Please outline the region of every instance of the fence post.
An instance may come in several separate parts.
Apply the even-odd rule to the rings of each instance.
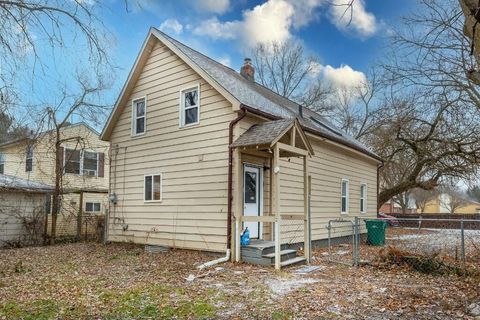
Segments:
[[[466,257],[465,256],[465,245],[464,228],[464,219],[462,216],[461,221],[461,253],[462,261],[465,268]]]
[[[353,247],[353,265],[356,267],[358,267],[358,251],[359,243],[358,232],[358,228],[360,225],[358,217],[355,217],[355,225],[353,226],[354,230],[353,234],[354,242],[355,245]]]

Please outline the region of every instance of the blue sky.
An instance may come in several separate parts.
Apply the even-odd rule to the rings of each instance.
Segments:
[[[111,80],[111,88],[104,92],[101,97],[104,103],[113,105],[125,81],[150,27],[154,26],[207,55],[237,70],[251,50],[257,43],[294,39],[302,42],[307,52],[319,57],[318,76],[328,81],[354,85],[364,77],[369,68],[387,52],[385,37],[400,23],[400,17],[416,9],[415,0],[390,1],[384,0],[355,0],[350,24],[350,11],[344,14],[346,0],[268,0],[264,1],[236,0],[128,0],[128,11],[123,0],[110,0],[98,8],[97,15],[113,35],[115,40],[110,47],[111,60],[117,68],[116,73]],[[67,76],[78,72],[88,72],[83,55],[87,48],[74,44],[74,54],[58,55],[50,60],[44,77],[35,79],[29,88],[22,88],[25,95],[35,104],[37,99],[55,105],[55,88],[72,80]],[[45,49],[46,55],[51,50],[47,42]],[[31,77],[31,73],[27,70],[26,77]]]
[[[130,3],[128,13],[121,0],[109,10],[100,11],[100,16],[115,36],[117,43],[112,52],[113,61],[119,68],[117,79],[109,93],[115,96],[126,78],[150,26],[155,26],[177,39],[214,58],[238,70],[243,59],[255,44],[264,41],[282,41],[290,38],[302,41],[308,52],[318,56],[322,66],[330,66],[329,71],[338,77],[349,78],[349,73],[360,72],[364,73],[387,52],[385,37],[390,31],[392,27],[399,24],[401,16],[415,9],[415,0],[389,1],[374,0],[369,1],[355,0],[352,20],[347,26],[348,15],[341,17],[345,9],[341,6],[333,6],[329,3],[343,4],[348,0],[270,0],[266,1],[230,0],[165,0],[159,1],[137,0]],[[348,65],[351,69],[340,69]]]

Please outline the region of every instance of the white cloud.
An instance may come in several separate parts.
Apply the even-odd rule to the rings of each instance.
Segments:
[[[288,1],[282,0],[270,0],[262,4],[255,6],[253,9],[244,11],[242,20],[238,20],[222,22],[216,17],[201,22],[198,26],[193,29],[193,34],[207,36],[213,39],[240,39],[247,47],[253,47],[259,43],[268,43],[273,41],[282,42],[286,40],[291,36],[290,32],[293,22],[294,8]]]
[[[197,10],[199,11],[213,13],[218,14],[222,14],[226,12],[230,7],[230,1],[228,0],[194,0],[194,4]]]
[[[365,75],[363,72],[354,70],[350,66],[346,65],[341,65],[340,67],[336,68],[329,65],[324,66],[319,64],[318,68],[320,69],[319,73],[322,78],[327,82],[331,84],[335,88],[341,88],[350,89],[362,87],[368,82]]]
[[[193,33],[197,35],[206,36],[216,40],[219,39],[232,39],[237,38],[241,24],[239,21],[235,21],[221,22],[215,17],[206,20],[202,21],[197,27],[193,28]]]
[[[160,25],[159,29],[167,33],[181,34],[183,31],[183,25],[180,23],[175,19],[167,19]]]
[[[220,57],[216,59],[216,60],[222,64],[227,66],[230,67],[231,65],[231,60],[229,56],[222,56],[224,57]]]
[[[377,30],[377,24],[375,16],[371,13],[366,11],[364,0],[355,0],[350,9],[347,5],[350,0],[334,0],[330,6],[330,19],[340,30],[349,31],[353,31],[363,37],[368,37],[374,34]]]

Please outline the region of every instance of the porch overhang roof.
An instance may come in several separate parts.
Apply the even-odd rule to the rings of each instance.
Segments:
[[[300,140],[301,140],[306,152],[310,155],[314,155],[313,149],[310,144],[307,137],[304,132],[297,119],[283,119],[279,120],[271,121],[253,125],[233,142],[230,147],[236,148],[240,147],[247,148],[255,147],[253,148],[264,147],[271,148],[287,134],[293,130],[297,132]]]

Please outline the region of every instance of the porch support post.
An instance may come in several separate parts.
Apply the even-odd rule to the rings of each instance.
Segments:
[[[274,175],[274,162],[272,157],[270,157],[269,160],[270,169],[269,172],[269,215],[274,215],[275,210],[274,212],[273,208],[274,204],[274,199],[273,195],[274,191],[274,181],[273,183]],[[275,223],[270,223],[270,241],[274,241],[275,238],[274,233]]]
[[[242,259],[241,258],[240,235],[242,227],[243,204],[243,169],[240,149],[236,147],[234,154],[235,181],[234,187],[234,201],[235,231],[234,235],[235,261],[238,262]]]
[[[280,165],[279,166],[280,154],[279,147],[276,143],[274,148],[273,167],[273,182],[274,186],[272,189],[274,194],[275,230],[275,269],[279,270],[281,267],[281,258],[280,254],[281,248],[281,240],[280,227],[281,223],[280,208]]]
[[[308,197],[309,191],[308,166],[308,156],[303,156],[304,178],[304,213],[305,217],[304,222],[304,254],[306,259],[309,264],[310,262],[310,253],[311,247],[310,238],[311,240],[310,233],[310,222],[311,224],[309,213],[309,201]]]

